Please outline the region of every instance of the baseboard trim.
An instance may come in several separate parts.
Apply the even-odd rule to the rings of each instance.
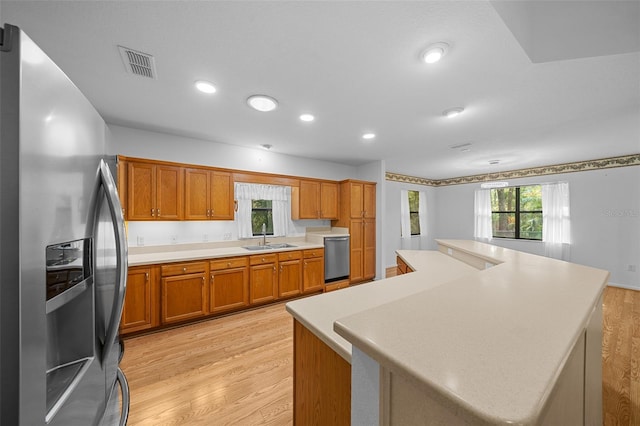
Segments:
[[[622,288],[632,290],[640,291],[640,287],[636,286],[621,284],[609,282],[607,285],[609,286]]]

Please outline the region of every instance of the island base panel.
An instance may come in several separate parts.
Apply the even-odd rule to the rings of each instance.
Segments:
[[[294,324],[294,425],[302,426],[311,425],[350,425],[351,407],[351,365],[304,326],[296,320]]]

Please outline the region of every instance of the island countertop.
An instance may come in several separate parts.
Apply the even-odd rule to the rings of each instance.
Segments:
[[[472,241],[454,240],[437,240],[441,247],[475,256],[497,266],[456,277],[404,298],[386,303],[337,320],[334,325],[336,332],[376,361],[415,383],[474,423],[483,424],[536,424],[555,384],[574,346],[583,333],[607,283],[608,272],[601,270]],[[417,272],[405,275],[417,280],[430,272],[421,268],[416,253],[399,251],[399,255]]]

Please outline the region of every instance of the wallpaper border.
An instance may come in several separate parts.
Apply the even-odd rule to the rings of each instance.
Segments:
[[[508,171],[467,176],[437,180],[411,176],[390,172],[385,172],[385,180],[390,181],[437,187],[462,184],[477,183],[491,181],[530,177],[595,170],[631,166],[640,165],[640,153],[622,156],[553,165]]]

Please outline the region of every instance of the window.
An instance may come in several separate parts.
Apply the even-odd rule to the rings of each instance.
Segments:
[[[419,205],[419,191],[408,190],[409,208],[409,212],[411,231],[411,235],[420,235]]]
[[[526,186],[492,189],[490,195],[491,201],[492,233],[494,238],[505,238],[535,240],[542,240],[542,226],[543,222],[542,207],[542,192],[541,185]]]
[[[252,230],[253,236],[258,236],[262,235],[262,228],[263,224],[266,224],[266,235],[273,235],[273,221],[272,200],[252,200],[252,209],[251,214]]]

